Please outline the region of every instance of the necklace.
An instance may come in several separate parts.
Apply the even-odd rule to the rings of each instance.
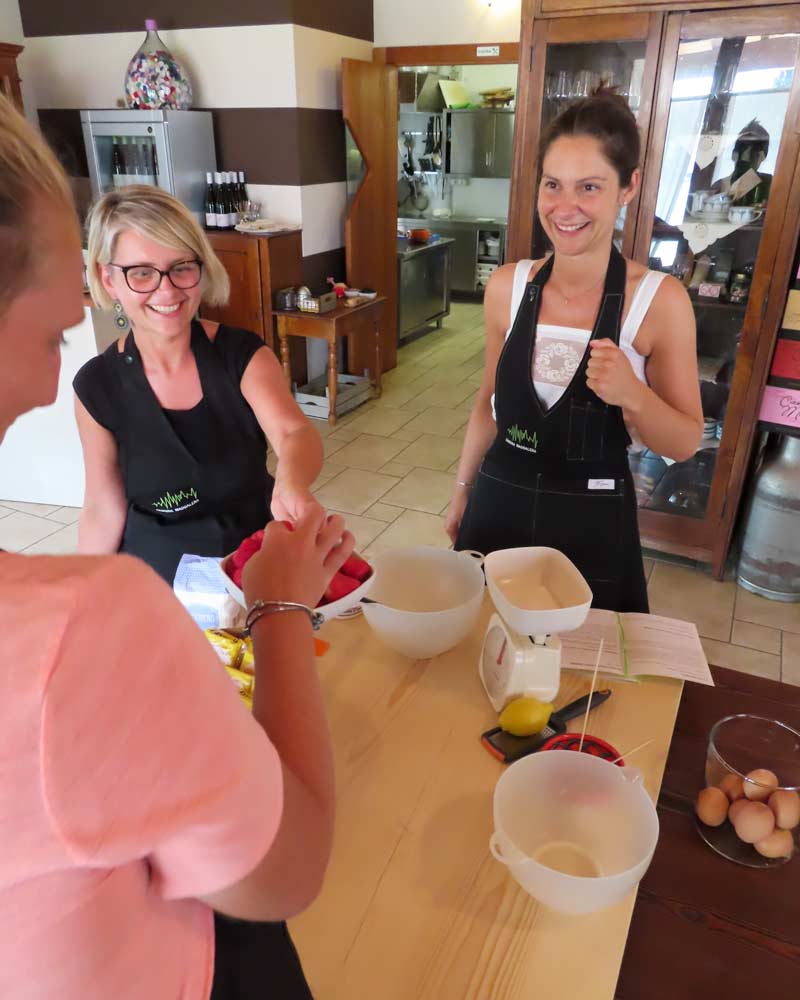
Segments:
[[[600,279],[587,289],[581,292],[574,294],[569,297],[565,296],[561,290],[558,287],[554,286],[553,287],[556,292],[562,299],[564,305],[569,305],[571,301],[582,297],[597,288],[605,279],[606,275],[604,273]]]

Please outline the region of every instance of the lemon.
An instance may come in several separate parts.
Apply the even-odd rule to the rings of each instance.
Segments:
[[[513,735],[523,737],[538,733],[546,726],[553,710],[552,703],[544,703],[533,697],[522,696],[513,700],[506,705],[499,717],[499,725],[505,731]]]

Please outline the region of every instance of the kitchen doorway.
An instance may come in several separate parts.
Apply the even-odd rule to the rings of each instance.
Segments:
[[[492,272],[506,260],[506,237],[511,180],[519,46],[515,44],[436,47],[376,50],[376,60],[397,67],[398,93],[396,126],[397,150],[397,217],[385,222],[397,227],[398,348],[425,337],[431,345],[460,326],[465,316],[480,310],[484,290]],[[398,362],[402,367],[404,351],[398,351]]]

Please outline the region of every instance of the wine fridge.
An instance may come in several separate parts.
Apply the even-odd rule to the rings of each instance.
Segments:
[[[216,169],[212,115],[209,111],[149,110],[81,110],[81,119],[93,196],[97,197],[106,191],[132,184],[148,184],[160,187],[177,197],[195,213],[200,222],[204,217],[204,206],[206,173]]]

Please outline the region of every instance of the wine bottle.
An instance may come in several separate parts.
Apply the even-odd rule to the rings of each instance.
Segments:
[[[248,199],[245,180],[245,171],[238,171],[238,185],[239,207],[240,212],[244,213]]]
[[[154,148],[152,141],[149,141],[142,144],[142,151],[144,182],[153,186],[157,184],[155,172],[153,156]]]
[[[227,214],[228,228],[233,229],[238,222],[238,215],[237,211],[231,172],[226,172],[225,176],[226,180],[226,196]]]
[[[112,139],[112,156],[111,179],[113,187],[118,188],[123,184],[122,178],[124,174],[124,164],[120,147],[120,138],[115,135]]]
[[[216,227],[221,230],[227,228],[227,213],[224,202],[224,195],[222,181],[222,176],[220,172],[214,172],[214,188],[215,196],[214,200],[216,219]]]
[[[217,219],[215,201],[216,196],[211,172],[206,172],[206,179],[205,206],[204,208],[205,218],[205,224],[207,229],[217,229]]]

